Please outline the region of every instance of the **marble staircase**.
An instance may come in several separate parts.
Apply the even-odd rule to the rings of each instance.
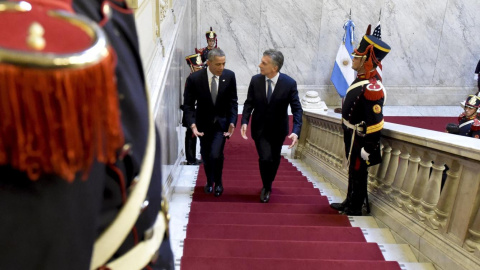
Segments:
[[[403,270],[434,270],[435,268],[432,263],[426,262],[419,262],[413,251],[408,244],[401,243],[401,241],[398,241],[389,229],[380,225],[374,217],[370,216],[360,216],[362,217],[351,216],[349,219],[353,227],[361,227],[367,242],[374,242],[378,244],[386,260],[393,260],[398,261]],[[285,149],[282,152],[294,166],[306,176],[308,180],[314,184],[314,186],[320,190],[321,194],[327,196],[330,202],[341,202],[344,200],[345,194],[343,194],[326,179],[313,170],[301,160],[288,158],[289,154],[289,150]]]
[[[383,226],[374,218],[370,216],[365,216],[361,217],[349,217],[352,226],[361,228],[368,242],[374,242],[378,243],[386,260],[394,260],[399,262],[402,270],[435,270],[433,264],[426,262],[419,262],[413,250],[407,245],[396,239],[389,229]],[[197,175],[199,166],[182,166],[179,179],[176,183],[173,195],[170,204],[170,213],[171,217],[170,228],[170,236],[172,247],[176,260],[176,269],[180,269],[180,262],[183,252],[183,242],[186,236],[186,226],[188,222],[189,209]],[[324,176],[318,174],[302,161],[297,159],[290,159],[290,151],[285,146],[282,154],[300,171],[306,176],[309,181],[313,183],[315,187],[319,189],[322,195],[326,195],[330,202],[339,202],[343,200],[344,195],[324,178]]]

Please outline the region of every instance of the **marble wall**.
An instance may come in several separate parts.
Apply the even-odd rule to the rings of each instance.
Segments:
[[[184,129],[181,125],[181,114],[180,105],[183,101],[183,91],[186,78],[190,72],[184,57],[191,54],[196,42],[195,35],[192,30],[196,20],[196,5],[192,5],[189,0],[177,0],[173,2],[173,9],[168,9],[161,23],[159,37],[155,29],[155,8],[159,1],[149,1],[145,0],[136,11],[136,20],[140,43],[140,50],[145,70],[147,83],[149,87],[151,108],[157,128],[160,134],[162,150],[162,170],[165,194],[171,193],[170,187],[174,177],[175,171],[183,157]]]
[[[476,83],[473,79],[473,73],[480,55],[480,35],[476,35],[475,29],[480,25],[480,17],[475,15],[480,8],[480,2],[475,0],[427,0],[423,1],[373,0],[360,1],[348,0],[254,0],[233,1],[212,0],[197,0],[197,47],[207,46],[203,35],[211,25],[218,35],[218,45],[227,53],[227,67],[236,72],[241,103],[244,99],[245,93],[251,76],[259,72],[257,67],[264,50],[270,48],[280,49],[285,54],[285,63],[282,71],[296,79],[301,91],[316,89],[329,106],[339,104],[340,100],[330,81],[334,60],[343,35],[343,25],[351,9],[352,19],[356,25],[355,40],[359,41],[370,23],[373,29],[378,21],[380,9],[382,10],[381,23],[383,40],[392,46],[392,51],[385,59],[383,72],[384,82],[389,92],[388,105],[455,105],[469,94],[476,92]]]

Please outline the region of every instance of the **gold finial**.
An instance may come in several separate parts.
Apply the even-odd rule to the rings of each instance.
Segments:
[[[209,38],[214,38],[214,32],[212,31],[210,31]]]
[[[43,37],[44,33],[44,28],[37,22],[33,22],[30,26],[28,30],[27,45],[31,48],[35,50],[39,51],[44,49],[46,45],[46,41]]]

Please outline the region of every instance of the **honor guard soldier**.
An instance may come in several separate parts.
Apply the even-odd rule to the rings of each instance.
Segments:
[[[476,95],[469,95],[466,100],[464,104],[464,112],[458,118],[459,124],[447,124],[446,130],[450,133],[465,136],[471,137],[479,139],[480,137],[480,121],[478,118],[478,109],[480,106],[480,98]]]
[[[364,203],[367,198],[367,178],[368,176],[367,167],[381,163],[380,142],[381,132],[384,123],[382,110],[386,93],[380,77],[377,73],[376,67],[381,65],[381,61],[390,51],[390,46],[381,40],[371,35],[364,35],[357,49],[354,49],[352,67],[357,73],[357,77],[348,89],[343,103],[342,112],[342,125],[344,132],[345,153],[348,161],[348,189],[346,199],[341,203],[332,203],[331,207],[348,215],[358,216],[362,215],[362,208]]]
[[[206,36],[207,43],[207,47],[200,49],[195,48],[195,52],[201,55],[201,59],[204,67],[206,66],[206,63],[208,56],[209,51],[215,48],[217,48],[217,35],[212,29],[212,27],[210,27],[210,30],[206,32],[205,36]]]
[[[185,148],[186,165],[197,165],[201,164],[201,160],[196,158],[196,153],[197,137],[193,134],[192,130],[188,126],[185,117],[185,113],[183,113],[182,120],[182,127],[186,127],[185,140]],[[201,55],[197,53],[186,57],[187,64],[189,65],[191,73],[202,69],[203,65],[201,58]],[[183,112],[184,106],[182,104],[180,107]]]
[[[148,101],[132,11],[127,8],[124,1],[62,0],[55,1],[31,0],[27,2],[0,2],[0,36],[9,37],[0,40],[0,269],[174,269],[173,258],[166,232],[168,216],[166,202],[162,203],[159,141],[148,106]]]

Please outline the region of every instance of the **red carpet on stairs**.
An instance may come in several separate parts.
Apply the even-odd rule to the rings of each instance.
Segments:
[[[360,228],[352,227],[347,216],[342,215],[330,208],[328,200],[294,167],[287,160],[282,159],[276,179],[273,185],[270,201],[266,204],[260,203],[259,198],[262,185],[258,165],[258,157],[252,140],[244,141],[237,130],[233,137],[226,142],[223,176],[224,193],[218,199],[211,194],[204,194],[203,190],[206,180],[203,166],[200,166],[192,201],[180,270],[214,270],[218,269],[235,270],[264,270],[268,269],[287,270],[337,270],[358,269],[381,270],[400,269],[398,262],[385,261],[377,243],[367,243]]]

